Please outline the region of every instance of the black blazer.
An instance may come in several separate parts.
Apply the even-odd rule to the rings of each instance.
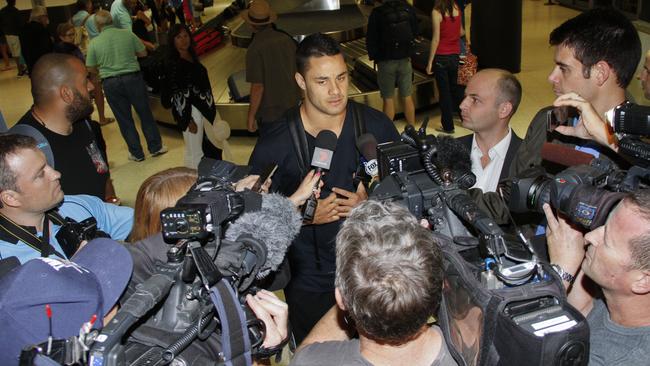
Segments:
[[[499,181],[509,177],[510,166],[515,156],[520,145],[521,145],[522,139],[518,137],[513,130],[512,133],[510,144],[508,148],[504,162],[499,179]],[[472,143],[474,134],[468,134],[470,135],[462,136],[457,138],[463,145],[467,147],[471,154]]]

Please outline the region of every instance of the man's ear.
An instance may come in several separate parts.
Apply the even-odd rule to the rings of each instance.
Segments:
[[[17,192],[13,190],[5,190],[1,192],[0,193],[0,202],[2,203],[2,207],[17,207],[21,206],[21,204],[18,196],[19,196],[18,192]]]
[[[302,75],[298,72],[296,72],[295,75],[295,79],[298,85],[302,90],[306,90],[306,83]]]
[[[503,119],[507,118],[511,115],[513,108],[513,106],[511,102],[506,101],[499,104],[498,109],[498,114],[499,118]]]
[[[637,271],[640,273],[636,274],[633,280],[631,287],[632,292],[638,295],[645,295],[650,293],[650,271]]]
[[[341,310],[345,311],[346,309],[342,296],[338,288],[335,288],[335,299],[338,306]]]
[[[599,61],[592,67],[591,72],[591,77],[593,77],[596,82],[598,86],[602,86],[613,74],[610,66],[607,62],[603,61]]]
[[[65,103],[70,104],[73,102],[74,98],[74,93],[72,89],[68,86],[64,85],[59,88],[59,94],[61,98]]]

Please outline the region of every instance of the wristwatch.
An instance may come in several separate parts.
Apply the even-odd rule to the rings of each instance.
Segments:
[[[570,283],[573,283],[575,279],[575,276],[567,272],[560,266],[556,264],[551,264],[551,266],[560,277],[563,281],[566,281]]]

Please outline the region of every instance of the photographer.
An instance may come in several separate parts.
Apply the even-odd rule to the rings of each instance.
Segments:
[[[564,217],[556,217],[548,204],[543,205],[549,227],[546,231],[550,261],[561,268],[563,281],[568,293],[569,302],[586,316],[590,329],[590,365],[635,365],[646,364],[650,353],[650,233],[650,190],[641,190],[627,196],[613,209],[604,225],[584,235],[573,227]]]
[[[338,307],[333,307],[317,324],[301,345],[291,365],[366,365],[370,364],[413,365],[456,365],[448,350],[442,334],[437,326],[428,324],[429,318],[436,313],[440,303],[443,279],[442,264],[442,254],[432,233],[418,224],[417,220],[403,206],[393,203],[382,203],[373,200],[363,202],[351,211],[350,215],[339,231],[336,242],[336,265],[335,294]],[[359,334],[358,339],[350,339],[348,331]]]
[[[106,204],[96,197],[83,195],[64,196],[59,182],[61,174],[47,165],[45,155],[39,149],[34,139],[26,136],[9,134],[0,136],[0,223],[0,258],[15,256],[22,264],[30,259],[41,257],[58,257],[65,260],[73,255],[82,240],[93,239],[85,237],[63,243],[58,234],[62,227],[71,228],[78,228],[78,223],[90,218],[96,219],[96,230],[101,231],[116,240],[124,240],[131,230],[133,219],[133,212],[131,208]],[[65,218],[69,218],[76,222],[66,223]],[[93,231],[82,229],[84,233]]]
[[[570,97],[576,95],[593,106],[592,112],[602,117],[609,111],[626,101],[625,89],[631,81],[641,55],[641,45],[638,33],[633,24],[622,14],[612,9],[592,9],[566,21],[550,33],[549,42],[555,49],[555,66],[548,78],[558,99],[557,105],[569,105],[574,102],[567,101]],[[540,110],[530,124],[525,137],[510,167],[509,177],[519,177],[529,168],[543,166],[542,147],[546,141],[551,141],[573,146],[576,150],[589,153],[597,157],[606,157],[615,162],[624,164],[614,151],[601,147],[589,140],[579,138],[564,136],[558,132],[547,132],[547,115],[550,109],[547,107]],[[500,224],[508,221],[507,212],[508,208],[497,194],[483,194],[478,190],[471,190],[471,193],[481,208],[492,215]],[[592,132],[608,146],[612,143],[601,137],[600,132]],[[576,93],[569,96],[560,97],[570,93]]]

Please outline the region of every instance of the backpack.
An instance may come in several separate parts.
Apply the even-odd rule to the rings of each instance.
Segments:
[[[411,23],[412,19],[415,17],[413,8],[402,0],[388,1],[376,9],[379,12],[381,21],[380,42],[380,53],[383,59],[396,60],[408,57],[412,54],[415,43],[415,35]]]

